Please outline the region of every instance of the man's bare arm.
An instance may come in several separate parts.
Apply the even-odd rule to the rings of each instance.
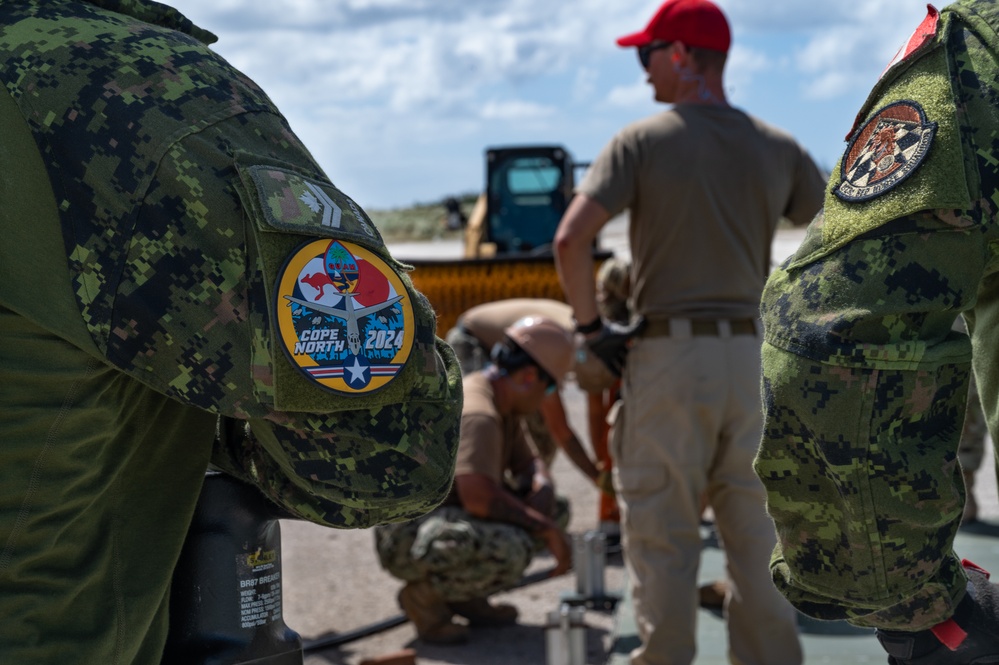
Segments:
[[[562,218],[554,236],[554,253],[560,282],[577,321],[586,324],[598,318],[592,250],[593,243],[600,231],[610,218],[610,214],[600,203],[584,194],[576,194]]]
[[[455,477],[457,492],[463,508],[474,517],[510,523],[521,527],[533,533],[538,533],[554,525],[553,521],[547,516],[534,509],[495,482],[492,478],[479,474],[462,474]]]
[[[568,422],[560,394],[556,393],[548,397],[542,402],[541,411],[545,423],[556,442],[581,472],[595,482],[599,473],[599,469],[586,451]]]
[[[527,505],[505,490],[489,477],[479,474],[463,474],[455,477],[455,483],[463,508],[470,514],[479,518],[505,522],[519,526],[543,540],[546,546],[558,562],[551,575],[560,575],[568,571],[572,565],[572,549],[568,536],[553,520]]]

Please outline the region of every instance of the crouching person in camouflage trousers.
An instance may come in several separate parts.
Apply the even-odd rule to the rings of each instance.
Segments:
[[[0,663],[43,665],[70,663],[159,665],[167,638],[170,582],[210,463],[254,485],[289,514],[333,527],[358,528],[419,516],[440,503],[451,486],[460,412],[460,374],[451,349],[435,338],[434,313],[390,255],[368,216],[325,175],[263,91],[206,46],[216,39],[169,7],[140,0],[0,2],[0,229],[0,601]],[[247,422],[253,435],[212,449],[219,416]]]
[[[487,596],[516,585],[535,552],[546,546],[557,560],[556,575],[569,570],[572,554],[564,526],[568,522],[567,503],[556,499],[545,463],[532,452],[522,417],[537,411],[546,395],[556,390],[572,363],[573,347],[567,331],[550,319],[529,316],[506,329],[506,337],[494,350],[492,364],[465,377],[461,431],[454,487],[445,503],[427,516],[405,523],[376,528],[376,544],[382,567],[407,583],[399,595],[399,602],[424,642],[451,643],[467,640],[468,628],[452,620],[455,613],[463,616],[473,625],[501,625],[515,622],[518,613],[513,606],[489,604]]]
[[[526,316],[537,316],[550,319],[560,325],[570,334],[574,326],[571,307],[566,303],[544,298],[512,298],[479,304],[463,312],[445,338],[457,356],[463,375],[482,369],[490,360],[490,352],[494,345],[503,339],[506,328]],[[561,392],[555,391],[544,399],[539,410],[524,417],[535,452],[550,469],[560,448],[577,468],[599,488],[612,492],[610,476],[597,460],[592,459],[569,423]],[[584,380],[595,373],[614,379],[609,370],[595,355],[585,353],[587,346],[578,346],[571,371],[584,390]]]

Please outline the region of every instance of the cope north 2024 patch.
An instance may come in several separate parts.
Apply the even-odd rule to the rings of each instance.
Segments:
[[[922,107],[915,101],[903,100],[881,108],[855,133],[847,148],[841,163],[841,183],[835,188],[835,193],[840,199],[850,202],[861,202],[875,198],[891,190],[915,172],[928,154],[938,125],[934,122],[928,122]]]
[[[355,394],[373,392],[391,382],[400,372],[411,352],[414,335],[414,317],[412,305],[400,277],[375,254],[355,244],[339,240],[320,239],[301,245],[289,257],[278,278],[276,300],[276,319],[282,347],[294,366],[310,379],[327,389],[340,394]]]

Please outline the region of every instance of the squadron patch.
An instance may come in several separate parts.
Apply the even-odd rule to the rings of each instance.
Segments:
[[[850,202],[861,202],[875,198],[891,190],[911,175],[919,166],[928,154],[934,138],[937,123],[927,121],[924,111],[917,102],[905,100],[888,105],[876,112],[854,135],[847,148],[841,163],[841,181],[834,191],[840,199]]]
[[[355,244],[339,240],[320,239],[299,246],[282,268],[277,280],[275,311],[281,346],[292,363],[307,377],[326,389],[342,394],[370,393],[386,385],[398,375],[410,355],[414,340],[414,316],[412,304],[399,276],[375,254]]]

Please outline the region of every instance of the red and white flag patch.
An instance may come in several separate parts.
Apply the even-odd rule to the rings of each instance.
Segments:
[[[939,24],[940,15],[938,10],[931,5],[927,5],[928,12],[926,16],[907,41],[899,50],[891,61],[882,72],[882,76],[897,64],[905,60],[928,44],[935,37]]]

